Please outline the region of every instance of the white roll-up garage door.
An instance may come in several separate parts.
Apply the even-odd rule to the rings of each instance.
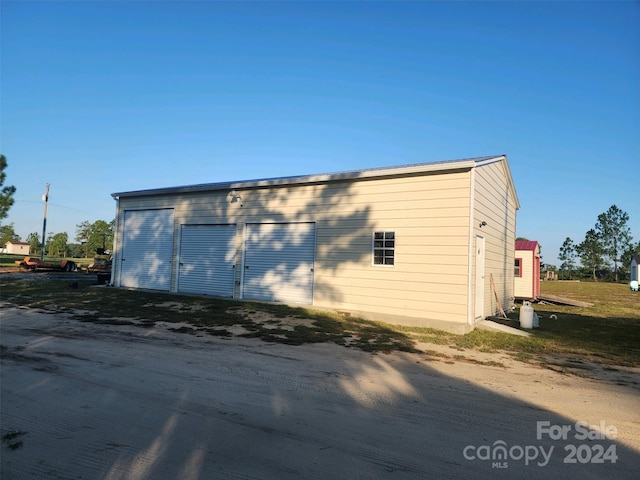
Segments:
[[[313,304],[313,289],[315,249],[315,223],[262,223],[260,224],[247,224],[245,232],[242,288],[243,298],[290,303]]]
[[[236,243],[236,225],[183,225],[181,229],[180,252],[178,274],[178,292],[206,294],[225,297],[233,297],[235,277]]]
[[[170,290],[174,227],[174,214],[173,209],[155,209],[153,210],[125,210],[123,216],[122,244],[119,261],[119,285],[124,287]]]

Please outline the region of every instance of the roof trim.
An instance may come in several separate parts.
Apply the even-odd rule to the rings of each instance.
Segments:
[[[240,181],[211,183],[161,188],[122,192],[112,193],[113,198],[135,197],[155,195],[189,193],[208,191],[256,188],[278,186],[323,183],[335,181],[356,180],[399,176],[416,175],[427,173],[469,169],[500,161],[506,166],[507,179],[517,203],[513,181],[506,160],[506,155],[498,155],[446,161],[422,163],[396,166],[384,167],[320,174],[261,179]]]

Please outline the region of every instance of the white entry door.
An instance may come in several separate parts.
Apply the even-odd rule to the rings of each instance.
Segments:
[[[313,291],[315,248],[315,223],[262,223],[260,224],[247,224],[245,232],[242,284],[242,294],[245,299],[291,303],[313,304]]]
[[[173,235],[174,217],[173,209],[159,209],[155,210],[127,210],[123,214],[122,244],[119,259],[119,285],[123,287],[165,290],[170,290],[172,257],[174,234]]]

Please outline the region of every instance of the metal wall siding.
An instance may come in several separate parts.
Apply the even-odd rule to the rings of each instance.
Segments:
[[[311,304],[313,300],[313,287],[315,247],[315,223],[265,223],[263,224],[247,224],[245,234],[245,250],[243,281],[243,298],[250,299],[291,303]]]
[[[181,237],[178,276],[178,291],[186,293],[196,293],[227,297],[233,297],[235,276],[235,260],[236,250],[235,245],[236,225],[183,225],[181,229]]]
[[[122,253],[120,257],[120,285],[124,287],[166,290],[170,289],[173,242],[174,213],[173,209],[159,209],[157,210],[130,210],[124,212],[123,239]]]

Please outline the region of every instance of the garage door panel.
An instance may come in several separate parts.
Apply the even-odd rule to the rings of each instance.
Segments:
[[[248,224],[245,245],[244,273],[243,282],[243,297],[249,299],[294,303],[311,304],[313,299],[313,274],[315,251],[315,223],[292,223],[290,224]]]
[[[178,281],[178,291],[186,293],[197,293],[228,297],[233,297],[235,277],[236,235],[236,225],[183,225],[181,231],[180,259]]]
[[[120,286],[134,288],[144,288],[162,290],[169,290],[171,281],[171,274],[173,243],[173,210],[167,209],[160,210],[133,210],[124,212],[124,220],[120,261]]]

